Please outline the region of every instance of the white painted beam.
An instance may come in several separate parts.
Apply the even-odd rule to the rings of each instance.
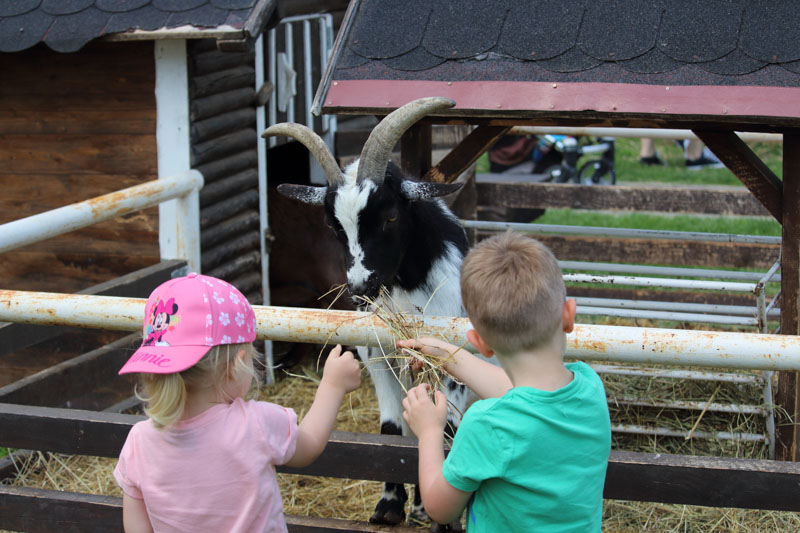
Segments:
[[[567,357],[583,360],[758,370],[777,370],[800,371],[800,336],[708,331],[577,324],[573,333],[567,335]],[[140,331],[144,315],[145,299],[0,290],[0,321],[75,326],[131,331]],[[281,341],[376,346],[382,344],[386,350],[394,345],[393,331],[375,313],[260,306],[254,306],[258,327],[257,338]],[[409,327],[420,334],[447,339],[462,345],[471,326],[467,318],[429,317],[415,317],[415,323]]]

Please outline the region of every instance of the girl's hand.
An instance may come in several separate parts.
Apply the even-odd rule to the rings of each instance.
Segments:
[[[359,363],[350,351],[342,352],[342,345],[338,345],[331,350],[324,366],[322,381],[327,383],[332,386],[339,389],[345,394],[357,389],[361,383],[361,369]]]
[[[447,416],[447,399],[441,391],[436,390],[436,403],[432,402],[428,395],[429,386],[425,383],[409,390],[406,398],[401,402],[404,408],[403,417],[416,436],[421,440],[426,435],[435,433],[441,436],[446,424]]]

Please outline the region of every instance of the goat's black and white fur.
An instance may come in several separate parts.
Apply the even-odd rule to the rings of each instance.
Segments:
[[[330,178],[328,187],[281,185],[278,190],[283,194],[303,202],[324,206],[327,221],[344,248],[347,259],[347,283],[350,293],[362,309],[368,308],[365,302],[376,302],[379,306],[385,293],[392,299],[386,306],[404,313],[433,316],[464,316],[459,283],[460,267],[468,248],[466,234],[460,222],[438,197],[456,191],[461,185],[424,183],[405,179],[397,166],[388,161],[388,150],[384,150],[387,160],[377,165],[383,176],[363,177],[365,154],[349,166],[336,177]],[[391,367],[399,363],[386,357],[381,349],[359,347],[359,354],[367,367],[378,394],[382,434],[411,434],[402,417],[403,390],[398,380],[399,369]],[[377,523],[397,524],[404,520],[407,496],[403,484],[387,484],[371,521]],[[451,405],[449,424],[454,431],[466,406],[467,392],[463,385],[447,380],[445,392]],[[412,509],[412,518],[425,519],[418,491]],[[315,154],[319,159],[328,157],[320,150]],[[286,134],[279,127],[270,134]],[[328,174],[335,173],[328,159]],[[395,347],[387,347],[386,352],[393,352]]]

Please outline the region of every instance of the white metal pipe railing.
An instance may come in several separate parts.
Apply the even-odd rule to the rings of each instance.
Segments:
[[[679,267],[671,267],[616,263],[558,260],[561,270],[588,271],[631,274],[644,274],[650,276],[663,276],[718,279],[738,281],[767,282],[781,282],[781,274],[773,274],[766,277],[764,272],[757,272]]]
[[[762,244],[781,244],[781,237],[775,236],[742,235],[734,234],[641,229],[547,224],[502,222],[471,220],[462,220],[463,226],[470,229],[475,229],[495,231],[510,229],[526,233],[562,234],[571,235],[598,235],[606,237],[659,239],[733,243]]]
[[[606,316],[622,318],[659,320],[716,324],[746,326],[757,326],[759,322],[757,318],[723,315],[690,313],[669,311],[655,311],[639,309],[624,309],[609,307],[577,306],[577,314],[583,316]]]
[[[577,324],[573,333],[567,336],[566,356],[577,359],[679,366],[720,367],[761,370],[781,370],[800,371],[800,336],[706,331]],[[0,321],[32,323],[50,325],[66,325],[132,331],[140,330],[144,313],[145,299],[4,290],[0,290]],[[255,306],[259,338],[291,342],[336,343],[355,345],[392,346],[395,340],[392,329],[373,313],[277,307]],[[414,331],[461,343],[471,326],[466,318],[440,317],[415,317]]]
[[[154,206],[166,201],[186,196],[203,187],[203,177],[197,170],[191,170],[174,176],[152,181],[94,198],[0,225],[0,253],[72,231],[132,212]],[[199,221],[183,220],[179,226],[184,235],[181,241],[199,243]],[[197,235],[195,239],[190,236],[192,231]]]
[[[688,370],[680,370],[660,368],[646,368],[634,366],[608,365],[593,363],[589,365],[597,372],[602,374],[643,377],[647,378],[682,379],[697,381],[709,381],[759,385],[764,381],[761,374],[753,374]]]
[[[750,442],[765,442],[767,439],[766,435],[750,433],[727,432],[687,431],[673,430],[661,427],[650,427],[638,425],[624,424],[612,424],[612,432],[617,433],[624,433],[642,435],[649,435],[667,437],[680,437],[688,439],[691,434],[692,438],[699,439],[716,440],[714,439],[743,441]]]
[[[682,279],[637,277],[627,276],[614,276],[583,274],[563,274],[564,282],[605,284],[616,285],[644,286],[707,290],[714,290],[755,293],[756,284],[722,281]]]
[[[601,307],[624,309],[637,309],[712,314],[736,315],[754,317],[754,307],[750,306],[726,305],[664,301],[636,300],[583,297],[573,297],[578,306]],[[773,309],[769,316],[773,318],[779,318],[779,310]],[[765,311],[764,316],[768,316]]]
[[[536,135],[559,134],[573,136],[587,136],[629,138],[647,138],[681,140],[685,139],[694,140],[699,138],[690,130],[654,128],[614,128],[592,127],[568,127],[554,126],[550,127],[540,126],[518,126],[511,129],[510,134],[521,135]],[[750,132],[735,132],[744,142],[782,142],[783,138],[782,134]]]

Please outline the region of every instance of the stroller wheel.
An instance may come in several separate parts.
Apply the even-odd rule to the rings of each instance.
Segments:
[[[613,185],[616,181],[616,174],[613,168],[611,168],[604,162],[600,160],[594,160],[587,162],[581,166],[578,172],[578,176],[580,183],[587,185]]]

